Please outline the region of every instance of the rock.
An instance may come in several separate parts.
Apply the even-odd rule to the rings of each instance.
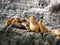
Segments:
[[[47,45],[52,45],[53,41],[52,43],[53,39],[54,41],[55,35],[48,33],[44,33],[42,36],[41,33],[31,32],[24,32],[24,30],[20,30],[19,28],[19,34],[18,31],[14,32],[13,31],[5,33],[4,32],[1,36],[0,34],[0,40],[1,38],[0,43],[3,45],[44,45],[49,44]]]

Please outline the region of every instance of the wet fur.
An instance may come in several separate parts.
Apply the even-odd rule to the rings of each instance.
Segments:
[[[29,29],[30,31],[30,24],[29,20],[25,18],[21,18],[21,22],[25,24],[24,25],[28,31]]]
[[[45,27],[45,23],[43,19],[39,19],[41,20],[38,22],[41,32],[42,33],[48,32],[48,30],[46,26]]]
[[[30,23],[30,30],[34,32],[40,32],[39,26],[37,20],[36,22],[36,17],[32,15],[27,16],[29,17]]]
[[[3,30],[6,30],[8,26],[9,27],[11,25],[11,27],[14,27],[14,28],[19,28],[19,29],[26,29],[25,26],[22,25],[21,21],[20,21],[21,18],[20,17],[15,17],[15,16],[12,17],[8,19],[5,24],[5,27],[3,28]],[[12,23],[13,23],[13,24]],[[12,24],[12,25],[11,24]]]

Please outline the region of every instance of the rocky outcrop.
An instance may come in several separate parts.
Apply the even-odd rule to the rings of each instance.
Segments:
[[[60,14],[59,16],[60,13],[56,13],[58,14],[48,14],[44,15],[44,18],[47,24],[51,26],[53,27],[51,28],[55,27],[55,28],[59,27],[60,29]]]
[[[48,33],[44,33],[43,36],[41,33],[31,32],[27,32],[23,30],[19,29],[18,28],[15,32],[13,31],[9,31],[6,33],[1,33],[0,31],[0,45],[52,45],[55,38],[55,35],[53,34]]]

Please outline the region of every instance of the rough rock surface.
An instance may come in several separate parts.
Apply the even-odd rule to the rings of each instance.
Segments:
[[[23,30],[23,32],[21,29],[17,29],[14,33],[14,31],[9,31],[6,33],[1,33],[0,31],[0,45],[52,45],[55,38],[55,35],[53,34],[48,33],[44,33],[43,36],[41,33],[31,32],[27,32]]]

